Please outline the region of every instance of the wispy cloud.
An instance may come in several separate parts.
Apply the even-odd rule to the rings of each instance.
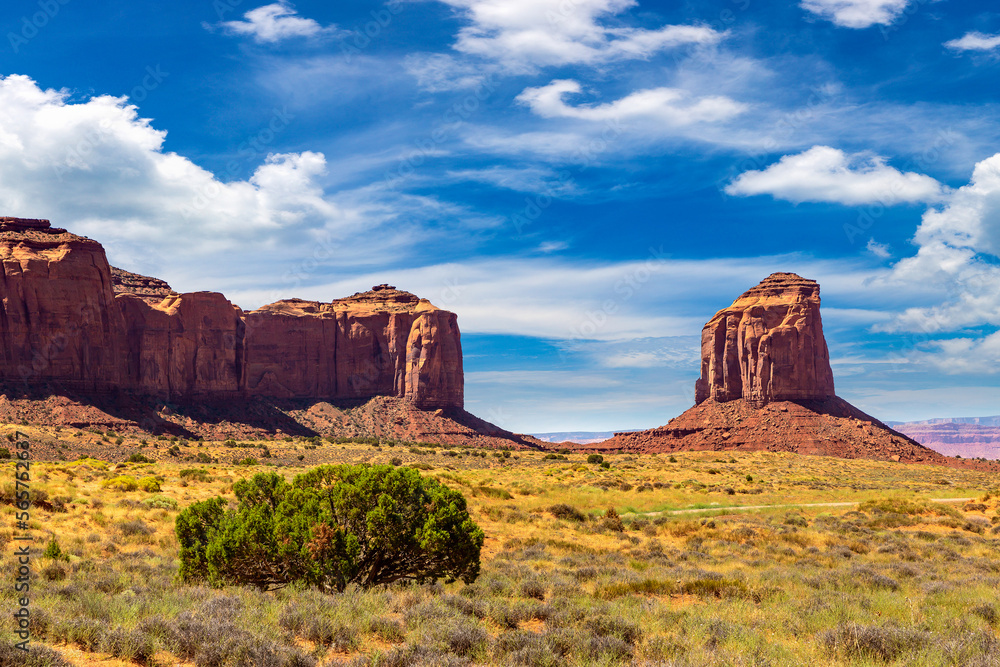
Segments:
[[[538,67],[578,64],[594,65],[616,60],[644,59],[664,50],[686,45],[704,45],[717,43],[725,35],[709,27],[697,25],[667,25],[654,29],[609,25],[604,22],[638,5],[634,0],[440,0],[458,10],[468,24],[461,29],[454,47],[459,52],[495,61],[510,70],[531,71]]]
[[[877,24],[884,25],[889,25],[899,18],[912,0],[802,0],[801,5],[804,9],[819,17],[830,21],[839,26],[857,29],[867,28]]]
[[[944,46],[955,51],[992,51],[1000,48],[1000,34],[994,35],[986,34],[978,32],[969,32],[959,39],[951,40],[944,43]]]
[[[727,120],[744,112],[748,107],[723,96],[695,97],[686,91],[672,88],[658,88],[638,91],[618,100],[604,104],[570,106],[563,100],[564,96],[583,93],[582,86],[575,80],[556,80],[545,86],[526,89],[517,97],[518,101],[530,107],[535,114],[545,118],[572,118],[591,121],[607,121],[641,119],[653,120],[673,126],[684,126],[699,123],[708,123]]]

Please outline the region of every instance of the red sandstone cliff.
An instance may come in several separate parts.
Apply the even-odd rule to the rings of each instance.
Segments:
[[[123,375],[121,362],[125,355],[123,317],[114,302],[111,271],[100,243],[49,226],[48,221],[0,218],[0,256],[4,270],[0,278],[0,347],[2,351],[2,379],[32,385],[57,383],[69,389],[85,391],[107,391],[128,382]]]
[[[722,402],[741,398],[759,407],[773,401],[794,400],[823,400],[834,396],[833,377],[821,322],[819,288],[817,283],[790,273],[774,273],[738,298],[731,306],[718,312],[703,328],[701,377],[696,383],[696,404],[711,399]]]
[[[0,223],[0,258],[3,262],[0,310],[0,381],[32,387],[47,385],[80,391],[109,392],[123,389],[171,400],[249,396],[314,399],[365,399],[380,395],[406,399],[420,409],[462,408],[465,397],[460,337],[456,316],[408,293],[386,285],[329,303],[285,300],[245,313],[217,292],[174,293],[164,281],[110,268],[100,243],[52,227],[47,221],[1,218]]]
[[[455,314],[437,308],[428,301],[386,285],[379,285],[369,291],[327,303],[292,300],[279,301],[246,314],[245,371],[245,388],[248,394],[293,398],[298,397],[333,396],[343,398],[362,398],[379,395],[407,398],[418,407],[426,409],[461,407],[465,401],[460,335]]]

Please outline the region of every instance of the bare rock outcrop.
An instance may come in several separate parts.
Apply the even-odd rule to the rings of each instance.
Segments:
[[[823,400],[835,396],[833,377],[822,327],[818,284],[792,273],[774,273],[738,298],[731,306],[718,312],[702,329],[702,347],[701,377],[696,383],[696,404],[708,399],[723,402],[741,398],[760,408],[772,401],[795,400]]]
[[[663,426],[645,431],[617,433],[611,439],[586,447],[595,451],[628,451],[648,453],[701,450],[777,451],[851,458],[866,458],[902,462],[950,464],[949,460],[835,396],[833,378],[820,316],[819,284],[790,273],[775,273],[738,298],[730,307],[720,311],[703,327],[701,376],[696,382],[696,405]]]
[[[218,292],[175,293],[164,281],[110,267],[100,243],[50,226],[49,221],[2,218],[0,222],[0,258],[4,264],[0,287],[0,344],[3,350],[0,381],[35,387],[42,385],[103,393],[126,390],[170,400],[255,396],[282,399],[365,400],[376,396],[401,397],[420,409],[462,408],[465,399],[460,335],[455,314],[435,307],[429,301],[387,285],[328,303],[288,299],[245,313]]]
[[[3,380],[34,385],[54,383],[71,390],[107,392],[126,383],[121,362],[125,355],[122,317],[114,301],[111,272],[102,246],[95,241],[50,226],[48,221],[0,217],[0,259],[4,267],[0,279],[0,374]]]
[[[153,304],[158,303],[167,297],[176,294],[167,282],[160,279],[133,273],[112,266],[111,270],[113,289],[116,296],[120,294],[132,294],[140,297],[147,302]]]

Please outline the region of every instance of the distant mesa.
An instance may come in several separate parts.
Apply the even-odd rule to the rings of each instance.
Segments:
[[[835,396],[834,381],[821,321],[819,284],[792,273],[774,273],[712,317],[702,330],[701,375],[695,386],[696,405],[660,428],[619,434],[590,449],[647,452],[669,452],[692,450],[782,451],[795,453],[910,462],[943,463],[950,461]]]
[[[1000,459],[1000,415],[990,417],[942,418],[911,422],[891,422],[890,426],[940,453],[950,456],[960,456],[964,458],[973,458]]]

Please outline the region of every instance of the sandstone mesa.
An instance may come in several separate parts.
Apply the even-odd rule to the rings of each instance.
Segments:
[[[386,285],[327,303],[288,299],[245,312],[216,292],[174,293],[165,282],[112,268],[100,243],[51,226],[48,221],[0,217],[0,257],[3,263],[0,314],[0,381],[10,385],[43,386],[88,393],[131,391],[171,401],[247,397],[329,399],[364,399],[382,395],[404,399],[421,409],[462,409],[465,398],[460,335],[455,314],[435,307],[428,301]]]

